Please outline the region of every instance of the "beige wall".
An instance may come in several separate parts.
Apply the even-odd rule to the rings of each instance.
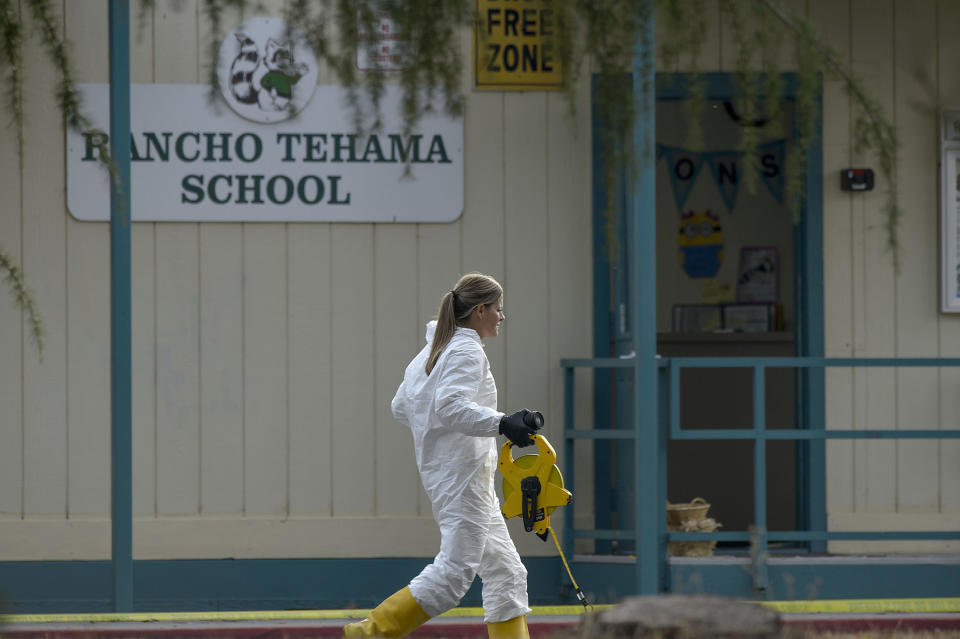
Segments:
[[[960,23],[960,7],[955,2],[855,1],[848,3],[818,3],[810,8],[810,17],[830,38],[860,75],[898,128],[901,146],[898,156],[901,254],[901,269],[896,273],[885,245],[883,223],[879,213],[885,195],[883,185],[872,193],[850,196],[839,191],[838,171],[845,166],[876,165],[876,161],[851,150],[850,102],[838,81],[825,81],[824,171],[826,355],[831,356],[880,357],[955,357],[960,349],[960,316],[939,313],[938,212],[939,109],[960,104],[960,88],[955,71],[960,49],[951,29]],[[901,442],[861,441],[833,442],[827,447],[829,524],[833,529],[960,530],[960,444],[955,440]],[[832,428],[957,429],[960,371],[953,369],[831,370],[827,377],[827,420]],[[846,550],[904,548],[919,550],[960,550],[956,541],[898,545],[836,544]]]
[[[562,446],[562,357],[591,354],[589,95],[577,93],[579,135],[573,136],[563,94],[469,92],[465,122],[465,203],[463,217],[451,224],[238,224],[135,223],[132,230],[133,323],[134,547],[136,557],[288,557],[433,555],[440,540],[416,472],[409,432],[393,420],[388,406],[407,362],[423,343],[424,325],[460,273],[480,269],[505,284],[507,323],[487,349],[499,386],[501,409],[535,408],[544,411],[553,444]],[[22,261],[47,323],[48,343],[40,363],[8,295],[0,299],[0,559],[102,558],[109,556],[109,252],[107,224],[76,222],[64,206],[64,133],[53,95],[54,76],[42,57],[26,57],[26,139],[22,169],[18,169],[13,129],[4,128],[0,243]],[[133,82],[204,82],[208,26],[194,4],[159,1],[139,41],[133,26]],[[58,2],[66,34],[73,42],[79,81],[106,82],[108,75],[106,2]],[[528,555],[551,549],[522,532]],[[469,36],[463,34],[463,50],[469,60]],[[581,510],[592,501],[584,489]]]
[[[460,221],[440,225],[136,223],[132,230],[135,555],[143,558],[384,556],[431,555],[439,539],[416,477],[409,435],[390,418],[388,402],[442,294],[462,271],[485,270],[505,283],[508,322],[487,348],[506,411],[525,406],[544,410],[553,444],[561,444],[562,376],[557,359],[592,351],[589,97],[585,83],[577,91],[578,118],[571,124],[562,94],[475,92],[465,72],[465,209]],[[100,559],[109,555],[109,249],[106,223],[78,223],[65,211],[64,130],[53,96],[55,79],[43,57],[26,55],[24,77],[27,120],[22,164],[18,161],[14,129],[0,128],[0,243],[22,263],[45,317],[48,336],[44,359],[39,361],[8,295],[0,295],[0,559]],[[937,313],[937,109],[960,104],[960,82],[954,67],[960,47],[947,26],[960,24],[960,6],[931,0],[794,0],[856,68],[901,131],[900,180],[902,267],[894,274],[879,214],[884,189],[852,196],[839,191],[839,168],[877,163],[851,151],[851,105],[839,82],[828,77],[824,85],[824,219],[826,340],[828,356],[958,356],[960,317]],[[832,442],[828,448],[828,502],[831,529],[960,529],[960,441]],[[957,428],[960,371],[831,370],[827,386],[827,423],[834,428]],[[178,12],[161,0],[133,48],[133,82],[204,82],[208,26],[190,1]],[[74,0],[58,3],[82,81],[107,80],[106,3]],[[703,71],[731,70],[736,52],[712,3],[709,34],[699,64]],[[589,417],[590,376],[581,376],[578,388],[581,424]],[[577,482],[577,513],[588,522],[592,490]],[[523,554],[552,553],[549,547],[527,536],[520,541]],[[898,550],[946,550],[956,543],[895,545]],[[577,449],[582,478],[589,474],[589,447]],[[38,49],[31,33],[26,50]]]

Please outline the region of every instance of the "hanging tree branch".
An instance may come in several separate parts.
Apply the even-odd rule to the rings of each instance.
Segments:
[[[868,93],[862,82],[844,62],[835,48],[821,37],[810,23],[788,13],[777,0],[757,0],[765,9],[780,20],[795,36],[798,46],[798,63],[808,56],[813,56],[814,60],[810,62],[814,74],[817,68],[832,72],[841,79],[847,92],[858,111],[858,115],[854,121],[854,149],[876,153],[879,162],[880,172],[887,182],[887,199],[884,207],[887,247],[891,252],[895,270],[899,269],[900,253],[898,233],[901,210],[898,203],[897,170],[896,162],[899,142],[895,126],[887,118],[880,103]]]
[[[358,131],[378,126],[386,73],[378,69],[359,74],[355,64],[361,28],[372,34],[377,14],[386,15],[412,40],[406,66],[396,76],[403,95],[401,104],[404,132],[413,131],[422,115],[432,109],[437,94],[449,114],[461,114],[465,102],[460,90],[464,68],[461,43],[463,29],[483,25],[472,0],[436,0],[430,3],[406,0],[288,0],[283,17],[306,33],[317,55],[348,91]],[[897,183],[897,135],[894,127],[851,69],[810,23],[777,0],[716,0],[732,22],[734,43],[738,48],[737,73],[745,73],[757,52],[766,79],[761,89],[755,80],[745,83],[741,96],[747,115],[761,111],[760,98],[764,97],[764,115],[775,122],[782,90],[776,55],[781,37],[764,16],[772,16],[793,39],[801,84],[796,99],[796,118],[799,134],[787,169],[787,191],[793,211],[799,211],[803,160],[816,131],[818,113],[816,72],[829,72],[841,79],[858,113],[853,126],[854,148],[875,153],[888,187],[884,210],[886,235],[896,269],[899,262]],[[633,54],[634,43],[651,17],[640,12],[636,0],[553,0],[556,17],[556,53],[564,71],[570,104],[582,66],[589,60],[597,77],[593,93],[600,117],[610,128],[606,137],[608,193],[612,196],[613,177],[624,168],[630,177],[635,166],[632,145],[627,144],[636,116],[629,82],[623,82]],[[6,107],[12,115],[22,158],[23,138],[22,14],[28,15],[39,33],[41,46],[57,72],[56,97],[67,126],[76,131],[91,131],[93,123],[84,113],[67,46],[51,0],[0,0],[0,70],[5,75]],[[654,0],[663,27],[659,53],[666,66],[683,64],[693,70],[686,107],[690,144],[699,145],[699,114],[705,91],[703,76],[695,71],[707,30],[707,0]],[[261,6],[251,0],[199,0],[213,31],[209,50],[211,81],[216,70],[219,36],[225,10]],[[20,272],[10,270],[13,263],[5,253],[1,264],[32,321],[40,319]],[[116,189],[118,176],[105,144],[100,144],[100,156]],[[139,28],[142,33],[148,13],[156,11],[156,0],[142,0]],[[751,31],[743,22],[748,6],[759,25]],[[42,335],[42,326],[36,323],[35,336]],[[750,132],[742,144],[751,144]],[[175,10],[185,3],[174,1]]]
[[[55,94],[59,105],[69,127],[75,130],[86,130],[92,127],[92,122],[83,112],[81,95],[77,89],[67,45],[60,32],[60,28],[55,19],[50,0],[28,0],[27,3],[32,13],[34,21],[42,43],[48,55],[53,62],[58,78]]]
[[[18,153],[22,154],[23,142],[23,111],[22,107],[23,93],[22,63],[21,56],[23,35],[17,9],[12,0],[0,0],[0,30],[3,40],[0,44],[0,62],[9,68],[6,80],[7,108],[14,118],[13,124],[16,129]]]
[[[16,263],[12,256],[0,246],[0,272],[5,273],[4,278],[16,303],[27,315],[31,338],[37,348],[41,359],[45,340],[45,327],[34,296],[26,284],[22,269]]]

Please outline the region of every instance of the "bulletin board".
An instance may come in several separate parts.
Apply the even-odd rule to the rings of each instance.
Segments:
[[[960,110],[944,111],[941,141],[941,181],[940,226],[941,245],[940,254],[940,268],[941,312],[960,313]]]

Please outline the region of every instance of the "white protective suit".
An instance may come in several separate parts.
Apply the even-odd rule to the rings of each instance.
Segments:
[[[459,326],[428,377],[425,370],[436,322],[427,323],[426,345],[406,368],[404,379],[391,404],[393,415],[412,429],[417,463],[424,488],[431,501],[433,514],[441,530],[441,548],[434,561],[409,583],[413,596],[427,614],[434,617],[456,606],[479,573],[482,580],[482,596],[486,622],[501,622],[530,613],[527,595],[527,574],[506,527],[495,491],[494,477],[497,467],[498,447],[496,438],[502,413],[497,410],[497,390],[478,332]]]

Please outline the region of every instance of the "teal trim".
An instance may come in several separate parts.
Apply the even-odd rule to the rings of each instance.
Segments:
[[[140,612],[227,610],[257,610],[371,608],[415,577],[433,558],[373,558],[367,559],[184,560],[138,560],[133,562],[133,598],[131,610]],[[51,561],[47,562],[0,562],[0,613],[60,613],[103,612],[112,611],[111,561]],[[531,605],[576,604],[577,600],[567,578],[557,578],[563,568],[558,557],[523,558],[528,574],[528,589]],[[481,582],[477,579],[461,602],[462,606],[481,606]],[[579,581],[579,573],[574,566],[574,574]]]
[[[116,168],[116,183],[111,192],[110,242],[111,250],[111,546],[113,611],[131,612],[133,604],[132,531],[132,492],[131,287],[130,230],[131,209],[130,174],[130,16],[128,0],[111,0],[109,7],[110,138],[111,156]]]
[[[803,212],[794,236],[795,260],[795,300],[797,331],[797,356],[822,357],[824,352],[823,285],[823,192],[823,173],[821,129],[822,117],[822,78],[818,76],[815,94],[817,118],[817,135],[811,143],[806,159],[806,179],[802,205]],[[825,447],[821,441],[798,442],[796,455],[797,525],[810,529],[824,528],[826,523]],[[814,430],[823,430],[825,421],[823,371],[811,370],[798,375],[796,423]],[[657,96],[659,100],[683,100],[687,96],[690,77],[684,74],[659,74]],[[724,100],[735,94],[735,85],[729,73],[708,73],[701,76],[705,86],[705,97],[709,100]],[[796,73],[784,73],[782,77],[784,99],[793,100],[799,91],[800,79]],[[809,549],[815,552],[825,552],[826,546],[813,544]]]
[[[671,73],[659,72],[657,76],[657,85],[656,92],[658,100],[686,100],[689,94],[691,75],[683,73]],[[704,97],[708,100],[728,100],[735,95],[736,88],[732,74],[721,72],[710,72],[699,75],[704,87]],[[781,73],[781,79],[783,86],[782,96],[789,100],[795,98],[799,85],[799,76],[795,73]]]
[[[767,523],[766,503],[767,499],[766,458],[766,441],[761,437],[754,439],[754,528],[757,532],[754,543],[754,568],[753,572],[754,580],[753,587],[755,592],[762,593],[768,589],[768,573],[765,558],[767,554]],[[766,428],[766,415],[765,402],[766,398],[765,383],[766,368],[758,366],[753,369],[753,435],[762,435]],[[679,387],[670,390],[679,396]]]
[[[665,544],[659,525],[659,515],[665,502],[660,499],[661,494],[659,465],[665,463],[666,456],[660,457],[661,446],[658,413],[656,334],[656,225],[655,98],[653,0],[642,0],[636,10],[644,15],[644,26],[634,47],[632,77],[635,117],[632,143],[637,165],[635,177],[631,182],[632,230],[628,260],[632,284],[628,296],[634,350],[633,403],[634,429],[637,435],[633,447],[633,496],[637,505],[634,513],[636,533],[636,594],[648,595],[660,592],[665,569]]]
[[[766,429],[765,375],[767,369],[788,367],[818,374],[822,380],[824,367],[960,367],[960,358],[880,358],[724,357],[720,358],[662,358],[654,366],[660,374],[658,404],[659,416],[656,446],[641,437],[639,428],[637,441],[645,444],[639,448],[656,449],[659,461],[657,473],[665,472],[666,451],[663,442],[667,439],[726,440],[754,440],[754,527],[752,531],[727,531],[716,533],[685,533],[667,532],[664,507],[660,506],[657,513],[643,513],[654,521],[656,546],[660,546],[667,541],[699,541],[751,542],[752,593],[765,596],[770,591],[772,578],[768,558],[768,541],[803,542],[813,547],[825,546],[828,540],[945,540],[960,539],[960,531],[914,531],[892,532],[873,531],[835,532],[826,530],[826,524],[816,530],[767,531],[766,442],[772,440],[795,440],[822,445],[828,439],[960,439],[960,429],[882,430]],[[738,429],[682,429],[680,425],[680,368],[729,368],[744,367],[753,369],[752,426]],[[617,540],[629,538],[631,533],[641,539],[650,523],[641,521],[634,531],[605,529],[597,526],[594,530],[569,530],[567,534],[574,538]],[[611,363],[609,359],[561,359],[567,380],[575,368],[605,367]],[[646,496],[661,505],[666,502],[664,477],[659,473],[652,486],[646,485]],[[607,434],[599,431],[577,431],[568,420],[566,434],[569,440]],[[664,570],[660,589],[675,592],[672,573]],[[643,574],[644,554],[638,552],[637,572]],[[566,403],[571,421],[574,413],[572,400],[567,396]],[[574,484],[573,467],[569,465],[567,481]],[[572,395],[572,383],[564,388]],[[638,495],[645,496],[638,486]],[[649,481],[649,472],[643,475]]]
[[[631,385],[625,385],[627,371],[595,376],[594,422],[598,427],[627,418],[614,398],[631,392],[636,405],[653,406],[653,399],[643,394],[653,386],[653,375],[642,381],[638,378],[645,357],[639,340],[656,340],[655,324],[651,325],[648,335],[638,331],[639,311],[655,313],[655,288],[644,296],[641,276],[653,275],[653,267],[643,268],[639,261],[655,262],[655,242],[647,242],[642,250],[632,244],[629,253],[612,258],[603,241],[602,220],[597,214],[607,206],[602,169],[604,160],[600,140],[603,128],[593,107],[594,152],[594,236],[595,354],[606,356],[598,367],[635,370]],[[804,212],[794,234],[796,259],[795,278],[798,356],[823,357],[822,146],[818,131],[806,159],[807,179],[803,196]],[[642,452],[660,448],[652,425],[636,440],[644,445],[634,449],[633,460],[609,453],[622,436],[571,434],[570,439],[593,439],[595,443],[595,468],[596,528],[610,529],[610,510],[619,510],[620,520],[629,522],[634,514],[626,512],[632,503],[642,505],[644,499],[655,499],[660,490],[657,463],[641,463]],[[796,437],[797,526],[806,529],[826,528],[824,437],[814,435]],[[805,368],[798,374],[797,424],[816,432],[824,430],[824,407],[823,372],[815,367]],[[636,109],[640,115],[634,133],[634,144],[650,144],[648,159],[657,157],[652,107],[649,122],[645,122],[640,87],[654,77],[645,77],[639,45],[635,48],[633,80]],[[656,101],[686,100],[691,77],[687,74],[659,74],[655,78]],[[642,222],[639,194],[652,197],[654,184],[641,186],[637,180],[618,179],[632,188],[626,227],[625,237],[634,238],[643,234],[635,225]],[[707,100],[726,100],[735,94],[736,86],[730,73],[707,73],[699,76]],[[611,309],[617,309],[618,298],[610,299],[627,291],[631,336],[613,335],[617,330],[612,324]],[[619,482],[613,487],[608,464],[615,460],[619,475],[634,471],[645,474],[643,480],[636,474],[629,489]],[[794,100],[800,85],[799,75],[782,74],[784,100]],[[633,343],[636,361],[619,362],[608,356],[626,353],[624,337]],[[821,112],[822,81],[818,77],[816,100]],[[639,568],[638,581],[653,580]],[[679,413],[675,410],[662,419],[664,425]],[[809,550],[826,550],[815,542],[809,546]],[[643,155],[637,153],[639,167],[644,167]],[[636,514],[650,526],[653,519]],[[607,546],[597,545],[597,551],[602,553]],[[625,278],[629,286],[621,291]],[[644,535],[638,526],[637,537]]]
[[[879,564],[860,565],[805,562],[780,564],[771,562],[768,568],[768,586],[761,598],[769,600],[937,597],[956,596],[956,584],[960,582],[960,564],[940,565],[928,559],[928,563],[883,565]],[[692,594],[707,593],[757,599],[747,564],[731,565],[713,565],[687,562],[671,566],[673,592],[680,594]]]
[[[950,439],[960,438],[960,431],[956,430],[943,431],[937,430],[844,430],[815,431],[794,429],[767,430],[760,433],[746,429],[705,429],[710,433],[701,433],[694,430],[681,430],[670,433],[671,439],[696,440],[740,440],[747,439],[770,440],[801,440],[816,441],[830,439]]]
[[[430,558],[386,558],[378,559],[315,559],[134,561],[134,612],[245,610],[347,609],[372,607],[418,573]],[[768,568],[769,586],[763,597],[774,600],[955,597],[960,579],[960,562],[939,557],[877,559],[874,563],[860,559],[820,559],[814,557],[801,561],[771,559]],[[111,611],[111,562],[72,561],[68,562],[0,562],[0,597],[5,603],[0,612],[27,614],[101,612]],[[673,560],[666,566],[672,592],[755,597],[747,558],[727,556],[701,560]],[[598,563],[574,560],[570,568],[591,603],[615,603],[635,592],[635,563],[626,559],[621,563]],[[531,605],[563,605],[577,603],[567,579],[557,581],[558,557],[525,558]],[[477,579],[460,604],[464,606],[481,606],[480,583]]]
[[[768,531],[766,537],[768,541],[815,541],[838,540],[870,540],[879,541],[902,540],[951,540],[960,539],[960,531],[892,531],[888,532],[872,531],[836,531]],[[670,541],[704,541],[709,540],[733,542],[748,542],[758,538],[758,533],[750,531],[726,531],[724,532],[667,532],[665,538]],[[573,538],[594,539],[630,539],[635,535],[635,531],[622,529],[612,530],[573,530]]]
[[[659,505],[656,510],[656,523],[658,535],[657,542],[657,550],[661,563],[661,575],[660,592],[672,592],[671,573],[666,559],[667,555],[667,541],[665,533],[667,529],[666,509],[662,506],[667,503],[667,488],[668,484],[667,465],[668,454],[667,413],[668,397],[662,390],[668,388],[668,371],[659,365],[657,373],[660,392],[657,393],[657,409],[658,413],[657,428],[657,445],[656,456],[659,461],[657,483],[658,491],[655,495],[655,501]]]
[[[604,217],[608,203],[607,191],[605,187],[604,146],[606,122],[601,121],[596,103],[592,105],[593,245],[593,289],[594,293],[593,352],[595,356],[602,357],[611,355],[611,311],[612,304],[608,274],[608,256],[610,252],[606,239]],[[612,454],[612,448],[608,441],[598,441],[594,451],[595,465],[594,487],[595,525],[606,528],[612,525],[612,509],[610,487],[612,480],[609,461]],[[611,409],[613,384],[608,380],[599,377],[594,387],[593,424],[608,425],[612,423]],[[596,548],[597,552],[610,553],[610,544],[599,544]],[[592,76],[591,90],[596,86],[596,76]]]
[[[572,481],[575,459],[573,438],[570,434],[574,431],[575,413],[574,393],[575,389],[575,369],[567,367],[564,371],[564,449],[563,460],[564,476],[568,478],[568,482]],[[566,507],[563,513],[563,519],[564,525],[562,539],[565,556],[573,557],[574,551],[574,538],[572,534],[575,528],[574,516],[574,508]],[[573,486],[569,482],[567,486]]]
[[[569,430],[564,433],[570,439],[616,440],[632,440],[636,437],[636,433],[631,431],[607,430],[606,429],[593,431],[585,430]]]
[[[695,358],[678,357],[661,360],[660,366],[676,366],[686,368],[720,368],[753,367],[817,369],[829,367],[960,367],[960,358],[835,358],[813,357],[710,357]],[[561,365],[590,366],[590,360],[561,360]]]
[[[600,369],[611,368],[631,368],[635,365],[631,359],[623,358],[617,358],[601,357],[599,358],[569,358],[561,359],[561,366],[566,367],[587,367]]]
[[[902,540],[953,540],[960,539],[960,531],[854,531],[850,532],[812,531],[768,531],[766,535],[767,540],[774,541],[815,541],[838,540],[870,540],[879,541]],[[730,531],[721,533],[673,532],[667,533],[667,538],[672,541],[698,541],[707,540],[730,541],[750,541],[758,537],[757,533],[746,531]]]
[[[793,562],[772,560],[768,569],[768,588],[761,598],[769,600],[807,600],[934,597],[956,597],[956,584],[960,582],[960,563],[939,563],[935,558],[892,563],[820,562],[811,557],[809,561]],[[672,594],[709,594],[756,599],[747,558],[719,558],[702,560],[690,559],[670,562],[668,570]],[[634,567],[631,563],[606,563],[576,562],[573,567],[579,583],[592,603],[616,603],[630,591]]]
[[[614,540],[635,540],[636,534],[633,529],[623,529],[607,530],[597,529],[595,530],[577,530],[573,531],[573,538]]]
[[[679,419],[670,419],[670,436],[675,439],[752,439],[754,447],[754,530],[752,534],[732,532],[684,535],[683,539],[713,539],[719,541],[750,540],[754,550],[751,554],[754,591],[765,594],[769,586],[767,554],[767,541],[774,538],[766,529],[766,441],[773,439],[807,440],[808,445],[823,444],[825,438],[919,438],[930,439],[960,437],[960,430],[923,430],[832,431],[799,429],[772,431],[766,430],[765,375],[767,367],[782,367],[790,361],[811,379],[823,379],[824,368],[829,365],[864,366],[897,366],[902,362],[906,367],[959,365],[958,361],[932,358],[875,358],[863,360],[852,359],[754,357],[750,358],[671,358],[666,365],[673,379],[679,379],[679,369],[685,366],[693,368],[749,366],[753,368],[753,429],[680,429]],[[808,541],[811,547],[824,547],[828,539],[960,539],[960,532],[912,532],[900,533],[882,532],[857,533],[834,537],[842,534],[828,532],[825,526],[812,532],[790,531],[775,538],[785,541]],[[681,406],[679,385],[671,385],[668,389],[670,406]],[[681,539],[674,533],[668,533],[668,539]]]
[[[921,367],[949,367],[960,366],[960,358],[857,358],[793,357],[725,357],[721,358],[699,357],[658,358],[657,366],[661,369],[667,369],[674,365],[697,368],[721,367],[728,362],[735,362],[736,366],[749,367],[759,365],[775,368],[817,368],[826,366],[849,367],[885,367],[898,366]],[[562,358],[559,365],[564,368],[628,368],[633,365],[631,360],[615,358]]]
[[[816,132],[806,155],[805,189],[800,231],[797,235],[802,239],[802,250],[796,254],[798,269],[795,289],[801,294],[800,305],[796,306],[798,317],[803,318],[798,330],[799,340],[797,354],[804,357],[823,357],[825,353],[823,242],[823,201],[822,116],[822,77],[817,75],[815,92]],[[823,530],[827,528],[826,465],[825,442],[821,441],[797,442],[797,486],[798,526],[811,530]],[[802,380],[800,413],[801,419],[797,423],[814,432],[826,430],[824,369],[813,367],[800,376]],[[815,542],[809,545],[809,551],[819,553],[826,552],[826,544]]]

